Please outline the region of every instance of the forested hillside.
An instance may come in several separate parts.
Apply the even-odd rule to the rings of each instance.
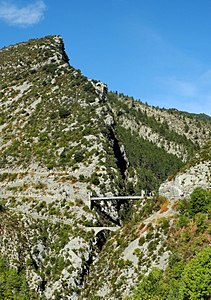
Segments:
[[[114,115],[115,125],[115,131],[119,140],[124,146],[125,153],[128,160],[128,175],[134,179],[127,181],[127,189],[132,193],[140,193],[140,190],[152,191],[156,191],[161,183],[169,176],[173,176],[190,158],[194,156],[194,152],[201,148],[211,137],[210,123],[211,119],[209,116],[190,114],[171,109],[169,110],[156,107],[152,107],[139,101],[135,101],[132,97],[125,96],[122,94],[108,92],[108,103]]]

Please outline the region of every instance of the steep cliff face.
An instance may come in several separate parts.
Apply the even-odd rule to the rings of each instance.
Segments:
[[[2,76],[1,83],[1,108],[0,112],[1,120],[1,140],[0,144],[1,152],[1,175],[7,179],[2,184],[2,196],[8,200],[14,197],[19,203],[23,202],[24,210],[33,210],[41,198],[47,206],[57,209],[61,201],[81,199],[87,205],[88,194],[92,191],[98,194],[114,193],[118,194],[122,188],[118,184],[122,176],[120,150],[117,157],[118,142],[114,136],[112,126],[108,121],[110,116],[106,103],[107,86],[100,82],[89,80],[82,75],[80,71],[69,66],[61,37],[55,36],[31,41],[1,50],[0,56]],[[25,198],[30,198],[29,205],[25,205]]]
[[[201,151],[196,154],[194,158],[189,161],[186,167],[185,167],[174,177],[165,182],[160,186],[159,191],[160,194],[170,199],[177,199],[183,197],[188,197],[193,191],[196,187],[201,187],[205,189],[211,189],[211,151],[210,142],[200,150]]]
[[[1,237],[2,255],[6,253],[12,265],[15,261],[19,268],[26,268],[29,282],[32,289],[48,299],[53,299],[60,290],[60,296],[64,299],[71,293],[71,299],[77,298],[77,291],[82,285],[88,264],[96,254],[99,248],[94,247],[95,234],[91,227],[120,223],[117,203],[106,205],[97,214],[89,209],[89,194],[119,194],[124,187],[118,184],[122,177],[118,155],[121,155],[112,127],[108,120],[112,118],[105,103],[107,91],[106,85],[100,82],[89,80],[68,64],[68,60],[61,37],[51,36],[2,49],[0,53],[1,76],[0,89],[0,126],[1,136],[0,147],[1,155],[0,164],[1,200],[9,210],[8,216],[2,224],[4,233]],[[7,229],[15,224],[16,220],[23,225],[12,231]],[[17,239],[20,234],[26,242],[20,245]],[[21,246],[22,259],[18,259]],[[21,215],[14,216],[13,211]]]
[[[125,195],[142,194],[143,189],[146,195],[153,191],[157,191],[161,182],[174,173],[191,157],[195,149],[200,149],[210,136],[211,122],[209,117],[205,118],[172,110],[165,110],[149,106],[124,95],[107,92],[107,86],[100,82],[88,79],[78,70],[69,65],[69,59],[66,55],[62,38],[58,36],[49,36],[36,40],[32,40],[0,50],[0,133],[0,212],[2,219],[0,235],[1,256],[7,254],[10,264],[20,269],[25,269],[30,288],[36,295],[35,299],[71,299],[88,298],[87,293],[95,287],[94,294],[106,299],[112,299],[111,295],[120,299],[129,293],[139,273],[143,275],[154,265],[166,268],[169,252],[165,245],[166,237],[161,227],[146,228],[153,218],[158,219],[161,206],[165,204],[165,199],[147,198],[136,202],[126,201],[95,201],[91,208],[89,199],[90,195]],[[203,162],[207,169],[203,168],[210,183],[210,175],[205,171],[210,168],[209,159]],[[152,253],[151,248],[150,229],[156,241]],[[109,284],[104,286],[103,277],[105,270]],[[109,257],[110,253],[114,253],[116,266]],[[99,274],[101,280],[97,286],[95,274]],[[112,284],[121,272],[121,280]],[[170,204],[167,216],[174,210]],[[164,192],[164,196],[171,197],[171,193]],[[118,229],[112,235],[110,229]],[[152,258],[148,260],[148,249]],[[118,288],[120,295],[113,292]],[[158,243],[158,235],[163,238]],[[142,262],[141,255],[142,251],[144,256]],[[1,206],[7,210],[1,211]],[[133,223],[128,223],[131,218]],[[144,237],[146,241],[141,243]]]

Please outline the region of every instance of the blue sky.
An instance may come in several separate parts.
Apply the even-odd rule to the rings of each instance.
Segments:
[[[81,70],[83,74],[90,78],[100,80],[108,84],[110,90],[117,91],[153,105],[167,108],[171,107],[191,112],[211,114],[211,0],[100,0],[9,0],[0,1],[0,47],[6,46],[31,39],[49,35],[60,34],[64,39],[66,51],[70,59],[70,64]]]

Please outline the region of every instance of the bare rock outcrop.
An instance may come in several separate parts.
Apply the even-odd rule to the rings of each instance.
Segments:
[[[206,189],[210,189],[211,187],[211,162],[209,161],[205,161],[197,164],[193,166],[188,169],[183,173],[179,173],[176,177],[169,181],[168,180],[161,185],[159,189],[159,194],[165,196],[166,198],[173,199],[178,198],[185,197],[189,196],[196,187],[201,187]]]

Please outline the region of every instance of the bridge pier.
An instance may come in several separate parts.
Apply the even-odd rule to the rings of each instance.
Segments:
[[[92,209],[92,201],[103,201],[120,200],[140,200],[145,198],[145,193],[146,192],[142,191],[141,196],[108,196],[96,197],[92,197],[90,191],[88,194],[88,198],[89,208]],[[95,231],[95,235],[101,231],[104,230],[116,231],[117,230],[121,227],[117,226],[115,227],[86,227],[86,230],[93,230]]]

